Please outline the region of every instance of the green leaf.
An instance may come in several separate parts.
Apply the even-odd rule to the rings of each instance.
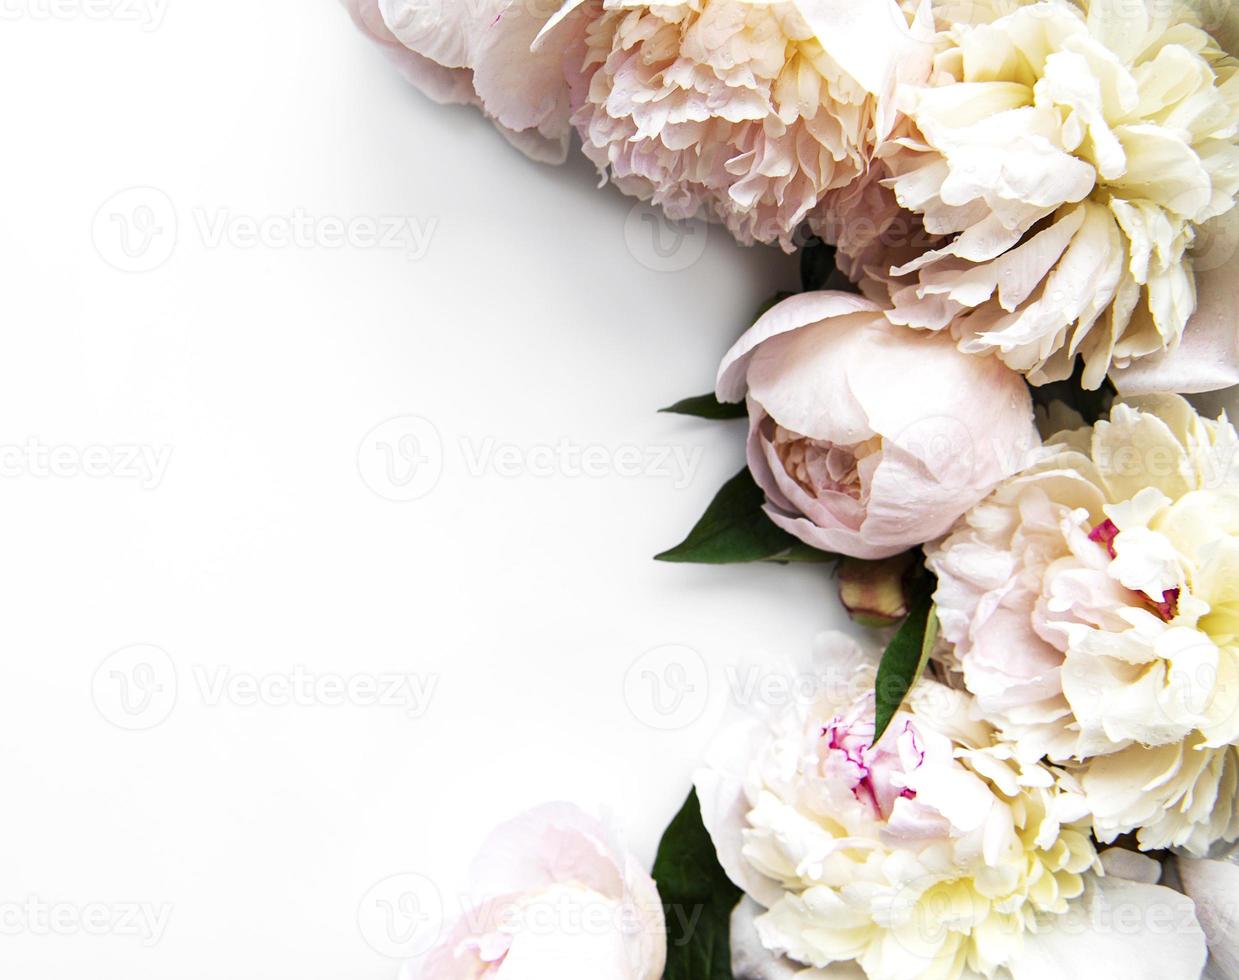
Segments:
[[[923,673],[938,634],[938,619],[933,605],[932,590],[924,590],[913,602],[910,612],[885,651],[878,671],[875,688],[876,700],[874,746],[879,742],[907,694]]]
[[[745,403],[720,403],[712,392],[704,395],[682,399],[669,407],[661,408],[659,412],[692,416],[705,419],[718,420],[740,419],[747,416],[747,409]]]
[[[719,864],[714,846],[702,821],[699,802],[695,790],[663,834],[653,872],[666,915],[668,950],[663,980],[733,980],[730,962],[730,915],[743,894],[728,878]]]
[[[804,291],[814,291],[826,288],[827,283],[836,268],[835,259],[835,247],[824,244],[820,239],[814,238],[801,249],[801,278]]]
[[[744,469],[724,485],[685,540],[675,547],[656,556],[656,560],[685,563],[722,564],[758,561],[803,562],[825,562],[835,560],[836,556],[811,548],[775,525],[762,510],[764,494],[754,481],[748,470]]]

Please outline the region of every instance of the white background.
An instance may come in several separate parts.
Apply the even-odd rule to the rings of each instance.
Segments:
[[[0,603],[6,628],[0,685],[0,977],[382,979],[397,970],[375,919],[388,877],[415,872],[452,908],[474,851],[492,825],[542,800],[568,799],[610,816],[647,864],[714,727],[727,665],[810,643],[816,630],[840,622],[828,574],[817,568],[661,566],[650,556],[678,540],[741,460],[742,424],[711,425],[654,413],[659,406],[711,387],[714,365],[769,292],[795,283],[794,259],[735,246],[719,230],[659,228],[578,160],[559,170],[526,162],[470,110],[436,107],[411,91],[331,0],[3,0],[0,42],[4,132],[0,307]],[[295,673],[321,681],[413,674],[422,697],[407,705],[371,704],[363,687],[343,706],[322,686],[306,701],[280,686]],[[411,218],[422,235],[395,249],[364,241],[367,226]],[[684,668],[678,713],[658,715],[648,680]],[[171,912],[159,940],[121,920],[142,905]],[[279,236],[299,213],[313,233],[299,244]],[[336,223],[351,223],[353,243],[333,248]]]

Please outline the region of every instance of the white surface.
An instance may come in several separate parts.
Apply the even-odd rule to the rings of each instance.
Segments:
[[[827,576],[818,569],[659,566],[649,556],[679,539],[741,459],[741,430],[656,415],[657,406],[710,388],[714,364],[767,293],[794,280],[794,260],[736,247],[712,229],[699,259],[672,275],[649,247],[651,227],[581,162],[557,171],[525,162],[471,111],[434,107],[408,88],[330,0],[176,2],[27,0],[6,7],[0,42],[4,129],[0,391],[0,592],[6,630],[0,689],[0,833],[0,977],[145,980],[392,977],[397,965],[374,949],[373,885],[405,871],[427,876],[451,907],[476,846],[494,823],[545,799],[569,799],[612,814],[647,861],[710,734],[724,666],[810,637],[837,617]],[[396,706],[289,702],[278,688],[249,704],[249,681],[277,682],[299,669],[317,677],[414,673],[434,691],[420,718]],[[420,260],[406,249],[281,245],[269,235],[298,210],[317,219],[412,218],[434,233]],[[640,670],[668,666],[657,653],[624,676],[644,652],[670,643],[698,651],[714,678],[709,709],[690,699],[670,732],[651,727]],[[415,502],[384,500],[380,441],[394,437],[380,422],[409,414],[429,420],[441,443],[442,478],[414,477]],[[171,907],[157,944],[99,922],[88,931],[71,919],[94,905],[119,920],[132,903]],[[120,712],[118,677],[139,664],[134,693],[164,685],[136,720]],[[145,487],[125,458],[133,446],[168,462],[158,486]],[[538,448],[593,447],[596,476],[583,476]],[[144,253],[124,257],[116,218],[127,216],[152,233]],[[697,454],[690,480],[663,474],[663,450]],[[471,473],[472,454],[511,444],[500,465]],[[244,248],[245,222],[270,220],[266,243]],[[24,446],[62,448],[54,476]],[[59,907],[60,926],[48,929],[30,901]],[[152,30],[129,16],[150,9],[163,17]],[[72,475],[84,466],[122,469],[112,476]],[[683,265],[699,236],[664,261]]]

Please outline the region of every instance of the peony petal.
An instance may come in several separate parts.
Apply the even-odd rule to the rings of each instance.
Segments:
[[[720,864],[734,884],[759,903],[766,905],[776,903],[783,893],[777,883],[756,872],[741,856],[747,814],[751,808],[744,789],[744,774],[751,759],[755,758],[769,736],[761,724],[750,718],[725,730],[711,746],[706,765],[693,775],[704,824],[714,844]]]
[[[472,865],[470,879],[476,898],[536,890],[560,880],[575,880],[601,894],[617,898],[622,895],[624,884],[615,852],[607,842],[609,835],[603,825],[570,803],[552,803],[538,807],[499,826],[486,840]]]
[[[1227,388],[1239,383],[1239,253],[1220,267],[1196,272],[1197,306],[1186,327],[1181,341],[1177,347],[1112,370],[1110,376],[1121,395],[1135,395],[1167,391],[1195,393]]]
[[[1179,856],[1174,860],[1183,889],[1196,905],[1198,918],[1207,936],[1210,958],[1210,968],[1220,977],[1226,978],[1239,976],[1239,868],[1230,862]]]
[[[566,156],[569,128],[568,90],[562,66],[564,56],[562,46],[553,39],[531,50],[547,19],[548,6],[520,2],[511,4],[478,31],[472,54],[475,86],[487,112],[503,126],[515,131],[536,130],[546,138],[560,143]]]
[[[379,7],[379,0],[342,0],[357,26],[383,47],[384,51],[404,77],[428,97],[441,104],[479,105],[479,101],[473,86],[471,72],[462,68],[448,68],[405,47],[390,31],[383,20]]]
[[[383,19],[391,33],[407,48],[448,68],[472,68],[472,40],[479,26],[492,20],[509,0],[382,0],[378,0]]]
[[[1013,980],[1095,980],[1097,976],[1167,980],[1200,980],[1207,953],[1204,933],[1197,921],[1191,900],[1168,888],[1108,878],[1092,878],[1079,905],[1064,916],[1042,919],[1041,932],[1027,935],[1023,953],[1009,965]]]
[[[835,291],[818,291],[798,294],[779,303],[757,320],[725,355],[719,369],[716,391],[719,400],[725,402],[737,402],[743,399],[748,386],[746,376],[749,362],[755,350],[766,341],[776,336],[798,330],[809,325],[828,321],[860,312],[879,312],[878,305],[854,294]]]
[[[861,4],[850,0],[792,0],[829,55],[871,94],[884,95],[892,85],[897,67],[903,60],[929,45],[911,33],[906,17],[895,0],[869,0]]]
[[[1161,864],[1149,856],[1114,846],[1101,853],[1099,857],[1106,874],[1112,877],[1148,885],[1157,885],[1161,878]]]
[[[750,355],[747,373],[750,396],[783,428],[805,437],[846,447],[865,442],[876,434],[865,412],[849,387],[848,375],[851,364],[858,359],[877,355],[879,333],[874,323],[886,321],[867,312],[825,320],[769,338]]]
[[[786,958],[772,953],[762,945],[755,923],[756,917],[764,913],[765,909],[746,896],[738,904],[732,914],[730,921],[731,967],[735,980],[797,980],[801,968]]]
[[[781,512],[767,505],[764,509],[766,514],[776,525],[810,546],[829,553],[840,554],[864,560],[878,560],[893,556],[909,549],[906,543],[875,542],[864,532],[841,527],[822,528],[806,518]]]
[[[930,474],[965,499],[964,509],[985,495],[998,481],[1022,469],[1029,453],[1041,444],[1035,426],[1031,396],[1022,378],[995,358],[961,355],[947,334],[924,334],[892,327],[875,336],[868,356],[853,356],[847,366],[848,387],[863,408],[873,430],[923,464]],[[892,387],[891,378],[905,379]]]

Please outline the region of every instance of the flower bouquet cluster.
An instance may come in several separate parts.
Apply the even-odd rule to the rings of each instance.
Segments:
[[[826,634],[808,659],[763,666],[797,677],[797,698],[746,704],[719,739],[663,840],[652,879],[601,826],[568,806],[547,807],[504,827],[482,856],[477,906],[412,975],[437,980],[604,977],[616,980],[1045,980],[1053,977],[1239,979],[1239,867],[1228,859],[1239,840],[1239,434],[1185,397],[1239,385],[1239,13],[1192,0],[346,0],[355,19],[433,99],[478,106],[513,144],[539,161],[562,162],[575,140],[609,182],[678,218],[718,221],[739,240],[801,252],[804,292],[777,296],[722,360],[716,390],[668,409],[710,420],[747,419],[747,468],[726,484],[684,541],[658,558],[676,562],[816,562],[833,564],[843,604],[870,635]],[[602,909],[598,929],[555,928]]]

